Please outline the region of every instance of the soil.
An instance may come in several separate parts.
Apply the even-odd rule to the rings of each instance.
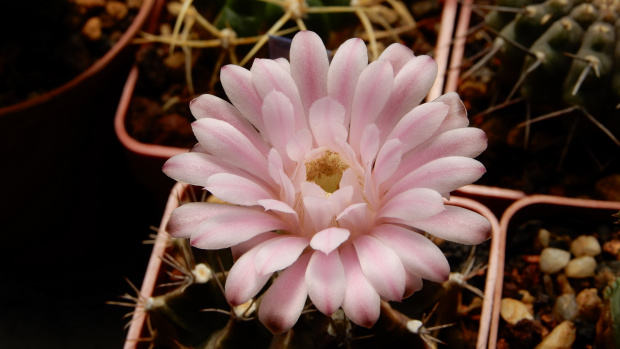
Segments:
[[[136,59],[140,73],[132,102],[126,120],[126,126],[129,134],[137,140],[144,143],[189,148],[193,147],[196,142],[189,123],[195,121],[188,108],[189,101],[199,95],[208,93],[227,99],[218,81],[212,81],[213,70],[222,48],[192,49],[192,74],[194,86],[194,94],[190,93],[186,82],[183,52],[177,47],[171,56],[168,45],[155,43],[145,45],[140,49]],[[413,49],[416,54],[431,54],[437,39],[441,9],[441,3],[435,0],[405,1],[417,22],[417,29],[400,36],[404,43]],[[323,37],[328,49],[335,49],[348,38],[354,36],[351,32],[360,28],[349,27],[332,33]],[[192,3],[204,13],[206,18],[215,18],[218,11],[205,5],[203,1],[197,0]],[[165,11],[160,22],[169,28],[173,28],[176,18]],[[212,38],[209,34],[198,28],[193,35],[194,39]],[[243,57],[252,45],[237,47],[237,57]],[[266,46],[255,57],[268,57],[268,51]],[[321,28],[313,28],[311,19],[308,25],[310,30],[316,30]],[[224,64],[231,63],[225,59]],[[353,17],[355,23],[360,22]]]
[[[62,85],[79,75],[105,54],[115,44],[132,22],[141,5],[142,0],[36,0],[34,1],[9,1],[4,4],[0,19],[0,30],[4,33],[0,42],[0,108],[18,103],[38,96]],[[18,25],[13,18],[24,18]]]

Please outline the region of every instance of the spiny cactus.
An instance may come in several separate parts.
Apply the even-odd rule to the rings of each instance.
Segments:
[[[603,313],[597,325],[597,340],[599,345],[608,348],[620,348],[620,278],[617,278],[614,282],[607,286],[604,291],[604,304]]]
[[[478,54],[469,67],[464,66],[459,93],[470,97],[472,118],[475,122],[488,122],[495,115],[509,124],[504,143],[513,146],[520,146],[530,153],[549,149],[551,143],[561,148],[553,154],[556,168],[565,169],[567,154],[578,154],[579,160],[572,160],[573,166],[593,168],[593,173],[601,172],[618,161],[616,154],[620,145],[620,46],[620,2],[613,0],[590,1],[570,0],[497,0],[491,7],[493,11],[483,12],[488,6],[476,3],[472,5],[481,22],[480,29],[470,36],[469,56],[474,56],[479,48],[486,50],[486,54]],[[519,107],[520,117],[508,121],[509,115]],[[534,140],[532,134],[537,131],[545,136]],[[480,46],[482,42],[487,42],[484,48]],[[555,118],[555,122],[544,121]]]

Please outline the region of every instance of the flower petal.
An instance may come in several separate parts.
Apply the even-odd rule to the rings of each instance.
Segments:
[[[289,102],[291,109],[288,116],[291,120],[295,130],[301,129],[306,126],[305,116],[299,93],[298,88],[289,72],[282,68],[277,62],[267,59],[255,59],[251,69],[253,83],[260,96],[264,99],[274,91],[279,92],[284,95]],[[263,118],[265,125],[264,131],[268,131],[268,126]]]
[[[309,196],[307,195],[303,197],[303,205],[305,210],[306,220],[310,220],[316,232],[323,230],[331,226],[331,223],[335,217],[334,216],[334,210],[333,205],[326,197]],[[310,187],[309,185],[304,187]]]
[[[309,123],[315,139],[316,143],[319,147],[325,146],[331,149],[338,149],[336,139],[346,139],[348,135],[344,125],[345,115],[345,108],[337,101],[330,97],[324,97],[313,103],[309,112]]]
[[[342,308],[349,319],[358,325],[369,328],[378,320],[380,313],[380,298],[377,292],[368,281],[361,268],[357,254],[352,245],[346,244],[341,250],[340,255],[344,270],[346,284],[344,298],[342,304]]]
[[[432,189],[438,192],[445,197],[449,197],[449,193],[463,186],[477,181],[486,171],[485,167],[479,161],[466,157],[451,156],[438,159],[430,162],[413,171],[398,182],[389,184],[390,191],[385,195],[385,200],[388,200],[396,194],[409,189],[417,187],[422,187]]]
[[[397,43],[393,43],[386,48],[381,54],[378,58],[378,60],[384,60],[389,62],[393,68],[394,74],[398,74],[399,71],[411,60],[415,57],[413,51],[404,45]]]
[[[415,188],[397,194],[383,205],[377,214],[377,218],[385,218],[405,222],[414,222],[427,219],[445,210],[444,204],[440,194],[433,190],[425,188]]]
[[[204,94],[194,99],[190,103],[190,109],[193,115],[196,119],[207,118],[211,118],[221,120],[230,124],[248,138],[252,143],[261,153],[266,154],[269,150],[269,148],[260,135],[248,120],[232,105],[228,102],[218,97],[212,95]]]
[[[194,230],[204,221],[212,217],[226,212],[235,211],[242,211],[235,207],[229,205],[200,202],[191,202],[177,207],[171,214],[166,228],[168,233],[175,238],[190,238]]]
[[[363,133],[367,126],[374,123],[380,113],[384,108],[392,92],[394,81],[394,77],[391,65],[386,61],[376,61],[369,64],[367,68],[361,73],[354,95],[351,114],[349,141],[353,149],[357,152],[361,147],[361,138]]]
[[[449,111],[444,121],[437,131],[437,133],[445,132],[454,129],[467,127],[469,124],[469,120],[467,116],[467,111],[462,101],[459,96],[456,92],[449,92],[433,100],[433,102],[439,102],[443,103],[449,107]]]
[[[221,68],[220,79],[225,92],[228,98],[232,103],[251,124],[261,132],[264,128],[260,111],[261,111],[262,99],[254,87],[252,80],[252,73],[246,69],[237,65],[229,64]]]
[[[259,320],[274,334],[282,333],[290,329],[297,321],[304,307],[308,294],[305,279],[305,271],[312,253],[306,253],[299,258],[293,265],[283,271],[265,293],[261,301],[258,312]]]
[[[328,95],[337,100],[349,113],[346,117],[344,125],[349,126],[350,114],[353,97],[358,80],[361,73],[368,64],[368,60],[367,49],[362,39],[354,38],[346,41],[338,48],[330,64],[327,80]]]
[[[370,124],[365,128],[361,138],[360,145],[360,157],[361,163],[364,168],[369,168],[373,165],[379,150],[379,131],[375,124]]]
[[[392,178],[397,179],[402,178],[419,167],[429,162],[443,157],[452,156],[477,157],[487,146],[487,138],[485,132],[479,129],[478,128],[460,128],[445,132],[429,140],[422,145],[414,149],[403,157],[401,165]]]
[[[407,270],[420,277],[429,280],[437,282],[442,282],[448,279],[450,272],[450,266],[442,251],[431,241],[421,234],[401,227],[389,224],[383,224],[373,228],[371,235],[375,237],[385,245],[396,253]]]
[[[192,235],[191,244],[196,247],[206,249],[217,249],[226,248],[248,240],[260,234],[271,231],[280,230],[288,230],[289,228],[286,223],[269,213],[253,209],[244,209],[241,214],[236,209],[213,217],[200,224]]]
[[[176,155],[166,161],[162,169],[166,175],[178,181],[203,187],[207,186],[207,181],[210,176],[220,173],[228,173],[255,179],[252,175],[212,155],[198,152],[189,152]]]
[[[272,199],[273,195],[266,189],[255,181],[240,176],[224,173],[213,175],[208,179],[205,188],[215,195],[218,198],[231,204],[248,206],[257,205],[259,200]]]
[[[233,306],[237,306],[246,302],[256,295],[265,285],[271,276],[271,274],[261,274],[256,271],[255,262],[255,258],[257,253],[260,249],[267,242],[263,242],[244,254],[234,263],[227,276],[225,286],[225,293],[227,301]]]
[[[331,227],[323,230],[315,234],[310,241],[310,245],[313,249],[321,251],[326,254],[329,254],[347,240],[351,233],[346,229],[339,228],[335,227]]]
[[[417,106],[403,117],[396,125],[386,140],[394,139],[398,139],[405,144],[403,151],[405,153],[424,142],[431,137],[443,122],[448,112],[449,107],[442,103],[438,103],[431,102]]]
[[[274,90],[265,97],[262,107],[262,111],[263,121],[265,125],[265,133],[270,143],[283,154],[287,143],[290,138],[295,132],[295,124],[293,106],[287,96],[280,92]]]
[[[344,298],[345,290],[345,278],[343,265],[340,259],[339,252],[336,250],[328,254],[318,251],[313,253],[306,270],[306,285],[309,297],[318,310],[330,317],[340,307]]]
[[[401,162],[404,144],[399,139],[390,139],[382,146],[377,155],[376,161],[373,172],[375,183],[377,188],[397,170]]]
[[[406,284],[404,267],[396,253],[384,245],[374,237],[367,235],[361,235],[354,239],[353,242],[361,267],[366,278],[383,299],[390,301],[398,301],[402,300]]]
[[[255,262],[256,271],[261,275],[270,274],[276,271],[284,269],[294,263],[308,245],[309,241],[307,238],[295,236],[283,236],[278,238],[273,239],[262,246],[256,255]]]
[[[415,227],[443,239],[467,245],[474,245],[486,241],[490,236],[491,225],[489,221],[483,216],[477,213],[461,207],[446,205],[446,211],[440,213],[423,221],[415,222]]]
[[[387,135],[401,118],[419,104],[424,98],[434,83],[437,75],[437,64],[431,57],[423,55],[411,59],[398,73],[395,77],[391,95],[382,112],[381,117],[377,119],[377,125],[380,131],[384,134],[382,137],[387,137]]]
[[[211,154],[227,162],[261,178],[267,179],[269,175],[267,169],[267,158],[238,130],[228,123],[219,120],[206,118],[195,121],[192,125],[193,130],[196,137],[202,146]]]
[[[324,45],[320,38],[316,33],[309,31],[301,31],[295,35],[292,41],[290,51],[291,74],[298,88],[304,109],[307,115],[310,108],[313,102],[327,95],[327,75],[329,67],[328,56]]]

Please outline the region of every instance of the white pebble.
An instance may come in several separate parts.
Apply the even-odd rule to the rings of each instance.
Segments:
[[[569,263],[570,259],[570,252],[561,249],[548,247],[541,252],[540,259],[540,268],[543,273],[553,274],[563,269]]]
[[[576,338],[576,330],[573,322],[569,321],[564,321],[557,325],[542,341],[535,349],[567,349],[571,348]]]
[[[533,320],[533,317],[528,308],[524,303],[518,300],[510,298],[505,298],[501,300],[500,310],[500,314],[503,319],[507,322],[514,325],[523,319]]]
[[[589,256],[582,256],[571,260],[566,267],[565,270],[566,275],[571,278],[584,278],[594,276],[595,270],[597,266],[597,262],[593,257]]]
[[[590,256],[595,256],[601,253],[601,246],[598,240],[594,236],[588,235],[581,235],[572,242],[570,249],[575,257],[580,257],[585,255]]]

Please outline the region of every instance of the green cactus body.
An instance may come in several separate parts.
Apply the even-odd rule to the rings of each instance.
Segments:
[[[620,348],[620,278],[618,278],[604,289],[604,306],[603,313],[597,325],[597,343],[603,347],[610,348]]]

